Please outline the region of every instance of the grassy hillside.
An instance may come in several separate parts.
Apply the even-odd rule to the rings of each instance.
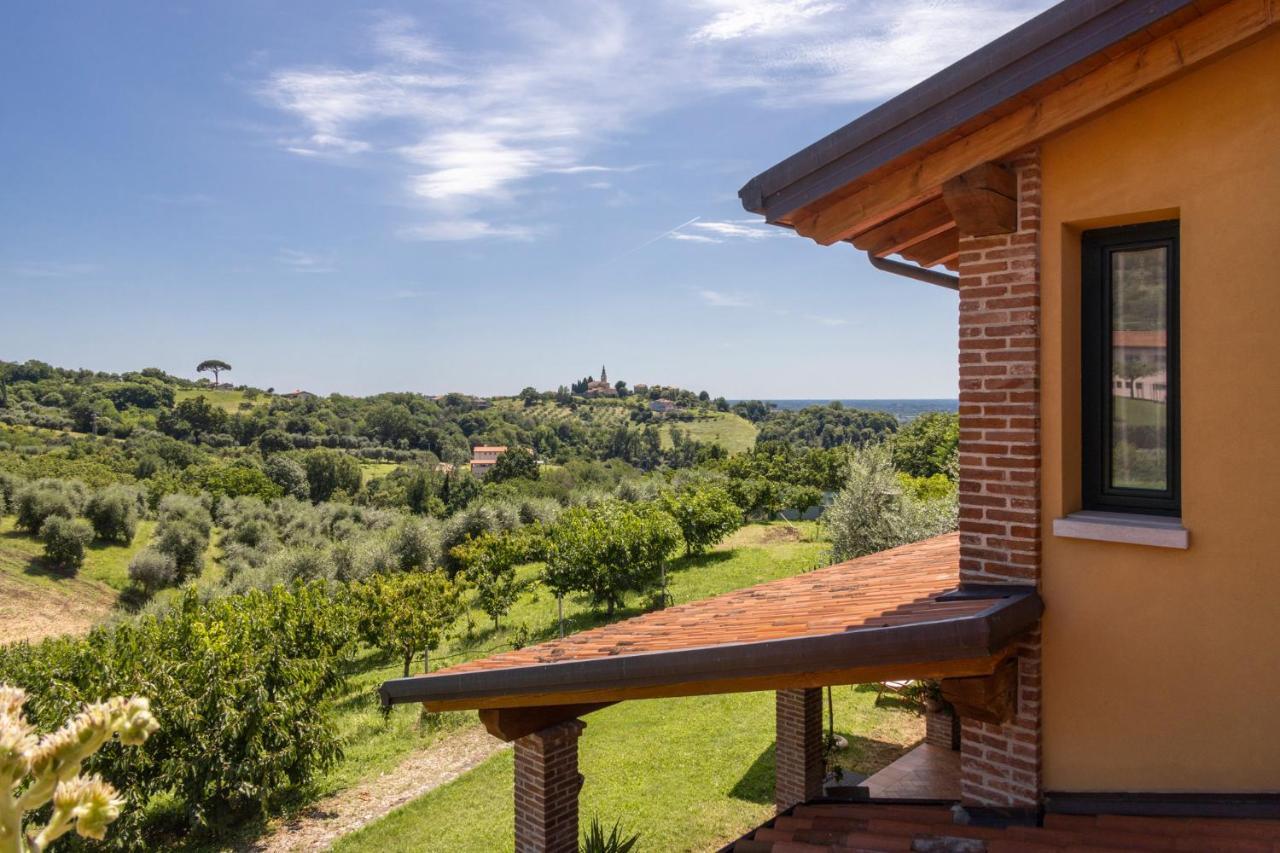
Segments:
[[[128,586],[128,562],[150,540],[154,522],[142,521],[131,546],[92,543],[87,554],[84,567],[73,577],[45,566],[41,557],[42,545],[35,537],[13,530],[13,518],[2,518],[0,522],[0,643],[22,640],[34,641],[63,633],[80,633],[109,617],[118,600],[119,593]]]
[[[719,444],[731,453],[743,452],[749,450],[754,446],[758,430],[754,424],[737,414],[726,412],[711,412],[692,421],[674,421],[663,430],[663,447],[670,447],[670,431],[672,427],[682,429],[689,437],[702,442]]]
[[[247,400],[243,391],[228,389],[188,388],[175,391],[175,404],[186,399],[202,396],[212,405],[219,408],[228,413],[235,413],[241,409],[241,404],[247,402],[253,405],[258,405],[269,399],[265,394],[259,396],[254,400]]]

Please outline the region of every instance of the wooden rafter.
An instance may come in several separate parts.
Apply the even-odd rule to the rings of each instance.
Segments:
[[[959,231],[953,225],[950,229],[934,236],[902,252],[903,257],[918,264],[923,267],[930,267],[939,265],[957,258],[959,253]]]
[[[921,205],[938,194],[944,181],[980,165],[1009,155],[1275,28],[1280,14],[1276,0],[1232,0],[1173,31],[1118,57],[934,152],[872,181],[869,185],[828,205],[816,204],[816,210],[794,222],[796,231],[826,246],[844,240]]]
[[[852,241],[856,247],[879,257],[900,253],[913,246],[947,231],[954,226],[953,218],[943,199],[937,198],[867,231],[854,237]]]
[[[950,678],[941,680],[941,691],[943,696],[953,707],[959,716],[996,724],[1008,722],[1016,713],[1017,697],[1017,658],[1006,659],[990,676]]]

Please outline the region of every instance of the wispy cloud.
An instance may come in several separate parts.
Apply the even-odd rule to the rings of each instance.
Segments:
[[[825,14],[843,9],[844,4],[814,0],[712,0],[706,4],[716,10],[710,20],[696,30],[692,36],[695,41],[720,41],[752,35],[778,35],[792,31]]]
[[[398,232],[404,239],[438,242],[451,242],[484,239],[492,239],[526,241],[533,240],[538,233],[536,228],[522,225],[500,225],[478,219],[463,218],[454,220],[443,220],[407,227]]]
[[[642,167],[633,163],[610,164],[606,149],[644,127],[650,117],[713,96],[733,95],[778,110],[817,102],[867,104],[907,87],[1049,4],[1049,0],[662,0],[642,4],[611,0],[567,0],[553,5],[471,6],[486,36],[481,44],[451,42],[422,19],[386,16],[368,29],[358,43],[367,51],[360,61],[278,68],[258,83],[258,94],[295,121],[295,132],[277,138],[279,146],[297,155],[322,160],[360,159],[390,170],[419,217],[400,232],[410,239],[530,239],[549,228],[531,226],[525,197],[542,182],[595,173],[623,176]],[[753,239],[750,226],[738,222],[709,223],[680,233],[714,239]]]
[[[11,269],[15,276],[26,278],[56,279],[80,277],[97,272],[100,268],[97,264],[80,262],[36,261],[16,264]]]
[[[719,221],[697,218],[664,235],[674,240],[708,244],[722,243],[731,240],[747,240],[751,241],[786,236],[789,232],[774,226],[767,225],[756,220],[735,220]]]
[[[403,288],[391,292],[382,297],[386,300],[397,301],[404,301],[420,299],[432,295],[434,291],[423,289]]]
[[[828,315],[823,315],[807,314],[802,317],[806,321],[829,327],[835,327],[847,325],[848,321],[844,318]]]
[[[743,308],[750,307],[754,304],[751,299],[742,293],[721,291],[710,289],[699,289],[696,294],[708,306],[720,308]]]
[[[295,273],[330,273],[336,271],[331,257],[317,255],[299,250],[285,248],[280,250],[277,256],[277,261]]]

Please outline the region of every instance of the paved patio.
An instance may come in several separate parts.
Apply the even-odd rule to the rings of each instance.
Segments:
[[[960,752],[925,743],[912,750],[862,783],[872,799],[955,800],[960,800]]]

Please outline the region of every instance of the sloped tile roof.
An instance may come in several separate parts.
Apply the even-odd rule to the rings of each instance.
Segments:
[[[546,696],[604,692],[621,697],[627,688],[698,684],[697,692],[716,692],[715,683],[730,679],[754,679],[753,685],[817,666],[831,669],[986,658],[1036,621],[1041,604],[1030,587],[991,591],[972,597],[950,595],[958,586],[958,535],[949,534],[809,572],[652,613],[541,644],[453,666],[428,675],[386,682],[381,691],[385,702],[450,702],[456,707],[493,707],[495,702],[547,704]],[[674,686],[663,695],[684,695]]]

